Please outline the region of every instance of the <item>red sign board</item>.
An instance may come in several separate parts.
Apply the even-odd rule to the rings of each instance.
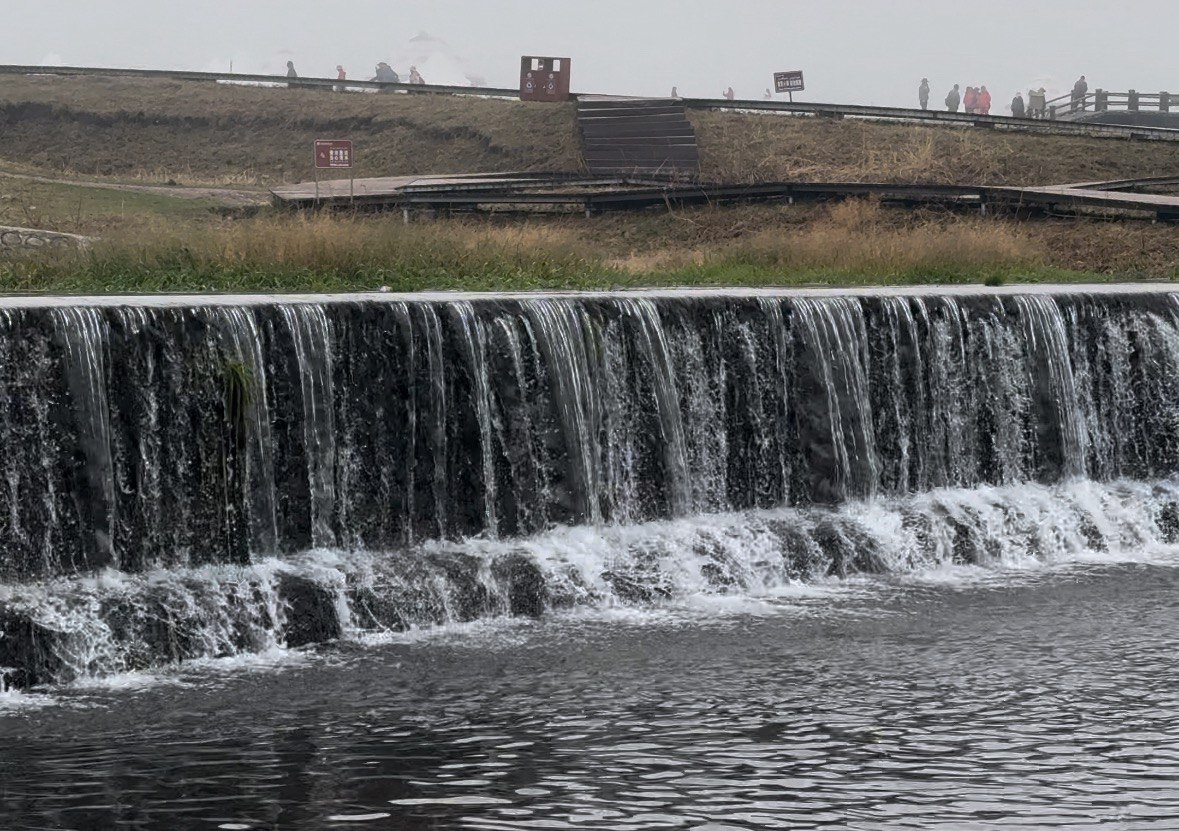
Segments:
[[[803,71],[774,72],[775,91],[779,93],[787,93],[800,92],[805,90]]]
[[[353,168],[353,144],[351,140],[315,140],[314,147],[315,167],[319,169],[338,168]]]

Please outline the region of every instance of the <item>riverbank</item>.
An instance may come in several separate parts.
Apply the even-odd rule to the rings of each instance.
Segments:
[[[358,142],[358,176],[473,170],[574,170],[580,165],[572,107],[472,98],[328,94],[309,91],[192,85],[131,79],[15,78],[0,91],[0,122],[7,138],[0,152],[0,223],[96,238],[88,249],[0,253],[0,292],[73,293],[286,291],[607,289],[646,286],[766,286],[1171,280],[1179,262],[1179,235],[1172,226],[1076,219],[1020,223],[1013,219],[884,207],[871,201],[805,206],[768,205],[578,217],[545,215],[437,218],[403,225],[400,216],[302,216],[275,211],[266,204],[268,185],[308,178],[307,149],[315,136],[350,135]],[[694,112],[706,180],[740,182],[787,179],[1034,185],[1171,173],[1179,162],[1179,147],[1169,145],[751,114]],[[229,152],[224,137],[231,128],[235,150]]]
[[[257,216],[136,216],[110,227],[90,248],[0,255],[0,292],[78,294],[144,292],[314,292],[459,290],[502,291],[634,288],[646,286],[819,286],[1159,280],[1174,279],[1179,258],[1179,236],[1169,227],[1135,223],[1055,221],[1033,224],[939,212],[917,214],[856,201],[817,207],[759,206],[582,218],[458,218],[405,224],[391,216],[311,216],[263,213]]]

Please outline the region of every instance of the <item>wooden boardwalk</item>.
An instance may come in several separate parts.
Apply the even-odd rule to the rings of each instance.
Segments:
[[[911,206],[933,206],[984,212],[1015,212],[1022,215],[1084,215],[1099,213],[1179,223],[1179,196],[1130,192],[1123,181],[1121,189],[1067,185],[1040,187],[1009,187],[843,182],[826,183],[781,182],[749,185],[705,184],[631,176],[588,177],[576,174],[495,174],[357,179],[350,199],[348,180],[321,182],[317,201],[313,182],[274,188],[275,203],[295,208],[402,210],[407,220],[413,211],[476,212],[603,212],[743,202],[818,202],[870,196],[888,204]],[[1164,179],[1135,181],[1158,183]]]

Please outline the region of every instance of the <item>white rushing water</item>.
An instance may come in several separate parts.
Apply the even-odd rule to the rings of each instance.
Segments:
[[[34,660],[23,669],[42,681],[75,681],[161,666],[183,659],[209,659],[270,653],[287,645],[337,638],[362,640],[372,635],[511,615],[536,616],[563,610],[656,609],[699,604],[700,600],[753,601],[792,596],[810,584],[837,588],[846,578],[964,580],[976,575],[1083,561],[1120,562],[1172,558],[1179,538],[1179,482],[1095,484],[1075,479],[1055,487],[1037,485],[936,491],[908,498],[851,502],[834,509],[784,509],[706,515],[630,526],[579,526],[513,541],[474,539],[458,543],[429,542],[403,551],[374,552],[319,549],[287,560],[270,559],[250,565],[161,570],[138,575],[107,571],[93,577],[0,587],[0,602],[9,617],[28,622],[37,637]]]

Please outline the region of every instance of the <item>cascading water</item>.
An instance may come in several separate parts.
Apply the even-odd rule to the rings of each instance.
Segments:
[[[977,565],[1171,545],[1179,528],[1179,493],[1169,480],[1179,468],[1179,305],[1171,293],[793,295],[780,293],[344,299],[315,302],[138,302],[66,306],[10,305],[0,316],[0,437],[8,503],[0,518],[0,661],[11,684],[26,685],[161,663],[495,614],[532,614],[577,604],[646,603],[698,593],[770,593],[794,581],[964,563]]]

